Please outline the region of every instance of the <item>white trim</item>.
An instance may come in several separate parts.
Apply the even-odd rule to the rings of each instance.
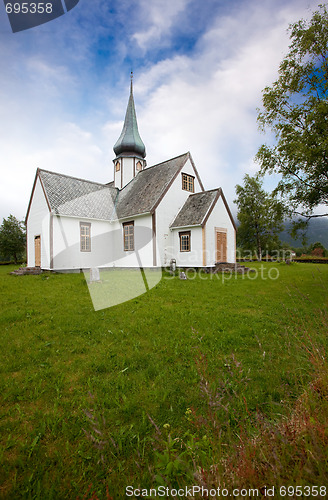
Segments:
[[[53,216],[58,217],[63,217],[76,219],[88,221],[91,220],[109,223],[125,221],[131,220],[129,219],[133,218],[147,215],[151,216],[151,212],[145,212],[141,214],[134,215],[130,215],[122,218],[108,219],[102,219],[83,216],[70,215],[62,214],[64,215],[53,213],[55,212],[50,212]]]
[[[53,212],[50,213],[55,217],[62,218],[60,217],[70,218],[87,221],[92,220],[94,221],[107,222],[107,223],[112,222],[108,219],[101,219],[89,217],[84,216],[66,215],[57,214]]]
[[[202,227],[202,224],[195,224],[193,225],[187,225],[175,227],[170,228],[170,232],[171,231],[178,229],[189,228],[198,227]]]
[[[144,212],[144,213],[133,215],[129,215],[121,218],[113,219],[111,220],[114,221],[119,221],[117,222],[126,221],[124,220],[128,221],[133,218],[143,216],[147,216],[145,215],[151,216],[152,214],[152,212]]]

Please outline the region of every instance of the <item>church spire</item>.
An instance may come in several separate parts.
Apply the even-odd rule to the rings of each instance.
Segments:
[[[146,160],[144,159],[146,155],[145,145],[141,139],[139,134],[133,96],[133,73],[131,72],[130,94],[123,127],[121,134],[113,148],[115,153],[116,157],[113,161],[114,165],[114,186],[120,189],[124,188],[131,180],[135,178],[137,174],[146,168]]]
[[[135,108],[133,94],[133,73],[131,72],[130,94],[127,108],[123,128],[120,136],[113,148],[116,156],[135,156],[145,158],[146,154],[145,146],[139,134],[138,128]]]

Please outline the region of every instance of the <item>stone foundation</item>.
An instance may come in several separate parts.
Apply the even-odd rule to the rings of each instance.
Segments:
[[[9,274],[16,275],[20,275],[18,276],[25,275],[39,275],[43,272],[40,267],[20,267],[19,269],[12,272]]]

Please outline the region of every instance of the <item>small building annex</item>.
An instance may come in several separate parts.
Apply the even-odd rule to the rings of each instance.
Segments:
[[[150,167],[146,163],[146,150],[138,131],[132,85],[122,132],[114,147],[114,181],[102,184],[41,169],[37,169],[26,217],[27,237],[27,267],[40,267],[45,270],[68,271],[93,268],[124,267],[146,267],[153,268],[169,266],[171,259],[176,259],[176,265],[182,267],[212,267],[218,262],[235,263],[236,247],[236,227],[221,188],[205,191],[199,174],[189,152]]]

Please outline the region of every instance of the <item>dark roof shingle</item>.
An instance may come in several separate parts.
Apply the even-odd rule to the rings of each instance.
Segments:
[[[48,201],[53,212],[58,215],[64,215],[109,220],[113,217],[114,205],[118,190],[112,187],[97,183],[39,169],[39,175],[45,189]]]
[[[150,212],[154,209],[156,205],[179,171],[184,165],[190,156],[189,153],[180,156],[154,166],[148,168],[138,173],[136,177],[119,192],[117,207],[117,214],[119,218],[123,218]]]
[[[140,172],[120,191],[114,187],[113,183],[103,184],[72,177],[40,169],[38,173],[46,194],[51,210],[56,214],[61,215],[108,220],[121,219],[152,212],[156,207],[178,173],[190,157],[190,152],[148,168]]]
[[[215,190],[205,191],[201,192],[190,195],[183,206],[173,222],[170,227],[173,228],[200,225],[202,224],[208,212],[218,197],[220,193],[221,189],[213,189]]]

